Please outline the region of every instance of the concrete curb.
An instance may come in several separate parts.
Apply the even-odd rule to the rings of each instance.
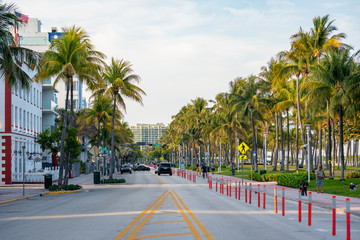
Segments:
[[[75,190],[71,191],[64,191],[48,192],[42,194],[44,195],[51,195],[64,194],[75,193],[82,192],[82,190]]]
[[[22,200],[30,198],[30,196],[25,196],[27,197],[22,197],[14,199],[3,201],[0,202],[0,204],[8,203],[20,200]]]

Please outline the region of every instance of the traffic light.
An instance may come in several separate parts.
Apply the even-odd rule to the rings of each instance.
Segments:
[[[165,147],[167,146],[167,144],[163,144],[160,146]]]

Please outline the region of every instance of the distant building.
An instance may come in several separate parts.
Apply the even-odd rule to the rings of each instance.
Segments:
[[[165,125],[161,123],[153,124],[141,124],[139,123],[135,125],[137,126],[131,126],[131,129],[134,135],[134,142],[143,142],[147,143],[154,144],[162,137],[166,129]],[[141,147],[142,149],[145,147]]]

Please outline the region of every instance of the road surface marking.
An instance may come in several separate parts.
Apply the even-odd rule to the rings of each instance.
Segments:
[[[135,239],[136,236],[143,227],[145,224],[150,218],[158,207],[163,203],[165,199],[169,196],[170,192],[169,192],[164,196],[166,197],[162,198],[160,202],[156,204],[156,206],[151,210],[150,211],[147,215],[135,228],[126,239]]]
[[[200,229],[206,237],[207,239],[211,239],[214,240],[214,238],[212,236],[202,224],[190,210],[184,203],[177,193],[173,190],[172,190],[174,194],[175,194],[179,201],[187,212],[196,223]]]
[[[182,216],[185,220],[190,229],[193,234],[196,240],[197,239],[201,239],[201,236],[200,235],[194,226],[191,221],[188,217],[184,212],[182,208],[178,202],[173,194],[171,192],[171,195],[176,205],[180,211],[180,212]]]
[[[186,233],[180,233],[164,234],[152,235],[144,236],[136,237],[133,239],[138,239],[151,238],[160,237],[175,236],[190,235],[192,235],[192,233],[190,232]]]
[[[166,184],[166,182],[155,174],[153,174],[162,184]]]
[[[133,226],[155,205],[162,197],[168,193],[168,190],[167,190],[157,199],[147,208],[136,218],[117,236],[113,239],[115,240],[119,240],[122,239]]]
[[[147,222],[146,225],[154,224],[163,223],[169,223],[182,222],[186,222],[183,220],[177,220],[175,221],[165,221],[151,222]]]

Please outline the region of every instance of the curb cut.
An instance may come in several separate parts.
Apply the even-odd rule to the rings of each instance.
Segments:
[[[31,197],[29,196],[25,196],[27,197],[22,197],[14,199],[3,201],[0,202],[0,204],[3,204],[16,201],[21,200],[27,199]]]
[[[82,192],[82,190],[75,190],[71,191],[64,191],[50,192],[43,193],[43,195],[51,195],[64,194],[75,193]]]

